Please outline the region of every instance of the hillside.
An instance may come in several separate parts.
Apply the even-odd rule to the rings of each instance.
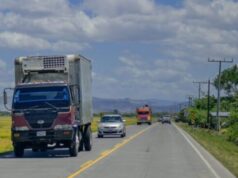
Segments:
[[[125,113],[127,113],[134,112],[136,108],[142,106],[146,104],[152,107],[153,112],[159,112],[174,111],[178,111],[178,102],[172,101],[163,100],[153,99],[137,100],[128,98],[120,99],[107,99],[95,97],[93,97],[93,109],[94,113],[105,112],[111,112],[116,109],[117,110],[120,112]],[[5,111],[5,109],[3,105],[3,101],[1,96],[0,99],[0,111]],[[11,100],[9,97],[9,101],[11,101]]]

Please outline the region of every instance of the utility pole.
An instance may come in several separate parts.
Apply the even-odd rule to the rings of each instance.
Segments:
[[[229,60],[221,60],[209,59],[208,57],[208,62],[215,62],[219,63],[219,67],[218,80],[218,87],[217,102],[217,110],[216,114],[217,124],[217,130],[219,133],[220,129],[220,119],[219,115],[220,109],[220,90],[221,74],[221,64],[224,63],[233,63],[233,59]]]
[[[210,83],[211,85],[210,78],[207,82],[203,82],[204,84],[208,84],[207,99],[207,122],[209,129],[211,125],[210,114]]]
[[[207,84],[207,82],[205,81],[193,81],[193,83],[198,84],[198,99],[202,98],[201,97],[201,84]]]
[[[192,96],[189,96],[188,100],[189,98],[189,105],[191,108],[192,104]]]
[[[209,118],[210,110],[210,79],[207,81],[195,81],[192,83],[198,83],[199,85],[199,98],[200,100],[201,85],[202,84],[208,84],[208,89],[207,98],[208,96],[207,101],[207,109],[208,107],[207,112],[207,123],[209,126],[210,128],[211,123],[210,122],[210,118],[209,120],[210,116]]]
[[[188,100],[188,107],[191,107],[192,105],[192,100],[193,96],[191,95],[189,95],[187,96]]]
[[[208,81],[208,92],[207,96],[208,94],[207,98],[208,96],[207,101],[207,120],[208,128],[212,127],[211,126],[210,113],[210,78]]]

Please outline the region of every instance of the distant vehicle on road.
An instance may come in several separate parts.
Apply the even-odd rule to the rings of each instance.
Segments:
[[[161,120],[162,124],[167,123],[171,124],[171,117],[169,116],[163,116]]]
[[[162,116],[158,117],[157,121],[160,122],[162,122]]]
[[[139,108],[138,107],[136,111],[137,117],[137,125],[139,125],[143,123],[146,123],[150,125],[152,124],[152,112],[151,108],[147,105],[144,106]]]
[[[105,136],[106,135],[117,135],[123,137],[127,136],[126,135],[126,129],[124,121],[121,115],[117,114],[113,114],[109,115],[105,115],[102,117],[98,126],[98,138],[101,138]]]

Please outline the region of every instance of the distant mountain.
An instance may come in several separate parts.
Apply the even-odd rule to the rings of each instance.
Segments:
[[[175,101],[171,101],[154,99],[149,99],[139,100],[127,98],[119,99],[107,99],[95,97],[93,97],[93,111],[94,113],[107,112],[112,112],[115,110],[117,110],[122,113],[128,113],[135,112],[136,108],[142,106],[146,104],[150,106],[151,107],[153,112],[168,112],[172,111],[172,112],[180,110],[179,106],[180,104],[180,107],[187,103],[183,102],[182,104],[180,103]],[[1,95],[0,98],[0,111],[5,111],[5,109],[3,105],[3,99]],[[10,107],[11,103],[11,98],[8,99],[9,105]]]
[[[162,112],[177,111],[179,108],[179,103],[174,101],[170,101],[164,100],[153,99],[137,100],[128,98],[122,99],[106,99],[94,97],[93,99],[93,103],[94,113],[105,112],[111,112],[115,110],[118,110],[119,112],[126,113],[135,112],[136,108],[139,107],[143,106],[146,104],[150,106],[152,108],[153,112]]]

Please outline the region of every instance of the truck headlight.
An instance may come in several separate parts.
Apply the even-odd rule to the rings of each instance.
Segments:
[[[57,125],[53,128],[56,130],[72,130],[72,125],[66,124],[64,125]]]
[[[30,129],[26,126],[22,126],[20,127],[15,127],[14,130],[17,131],[28,131]]]

